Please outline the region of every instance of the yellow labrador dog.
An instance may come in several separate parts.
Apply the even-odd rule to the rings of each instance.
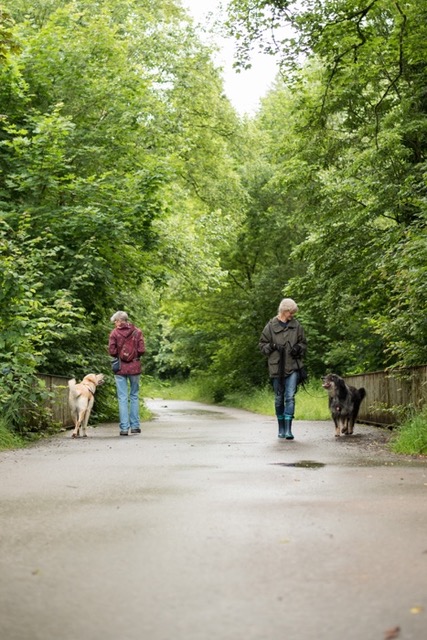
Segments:
[[[97,386],[104,382],[104,374],[87,374],[80,383],[76,383],[75,379],[68,380],[69,392],[69,404],[75,428],[72,434],[72,438],[77,438],[80,434],[80,427],[82,430],[82,436],[87,438],[86,429],[94,402],[94,396]]]

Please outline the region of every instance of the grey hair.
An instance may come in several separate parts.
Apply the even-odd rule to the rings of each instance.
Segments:
[[[289,311],[294,313],[298,311],[298,307],[296,303],[293,299],[289,298],[284,298],[280,303],[279,307],[278,308],[278,312],[279,316],[282,312],[286,311]]]
[[[112,316],[110,320],[110,322],[114,323],[114,322],[118,321],[122,321],[124,322],[128,321],[128,314],[124,311],[116,311]]]

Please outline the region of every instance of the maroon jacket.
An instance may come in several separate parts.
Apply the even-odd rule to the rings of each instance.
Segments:
[[[137,343],[137,348],[138,358],[130,362],[121,361],[121,367],[116,375],[137,375],[141,373],[141,363],[140,358],[145,351],[145,346],[144,337],[140,329],[137,328],[129,322],[115,328],[110,334],[109,339],[109,354],[114,357],[118,356],[125,339],[135,331],[136,331],[135,339]]]

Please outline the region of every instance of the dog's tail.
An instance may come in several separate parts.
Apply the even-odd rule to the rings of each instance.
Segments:
[[[70,380],[69,379],[68,384],[70,392],[73,392],[75,389],[76,383],[76,379],[74,378]]]
[[[360,401],[361,401],[365,398],[366,394],[366,392],[365,388],[359,388],[358,391],[360,397]]]

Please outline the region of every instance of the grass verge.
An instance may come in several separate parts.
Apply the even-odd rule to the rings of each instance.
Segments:
[[[160,397],[166,399],[177,399],[204,402],[210,404],[218,404],[243,409],[264,415],[274,416],[274,396],[271,384],[259,389],[255,389],[245,392],[227,393],[221,402],[215,402],[207,380],[194,381],[190,380],[182,382],[163,382],[153,379],[147,379],[143,384],[143,396]],[[312,382],[304,388],[300,387],[296,396],[296,409],[295,420],[330,420],[330,414],[328,408],[327,394],[322,388],[320,383]]]
[[[295,399],[295,420],[330,420],[327,396],[320,384],[310,383],[304,387],[300,387],[297,392]],[[271,384],[261,389],[256,389],[248,393],[239,393],[227,395],[225,400],[221,404],[240,408],[244,409],[265,415],[275,416],[274,403],[274,396]]]
[[[422,411],[403,422],[401,426],[397,428],[391,442],[391,447],[393,452],[401,454],[418,455],[427,455],[427,406]]]

